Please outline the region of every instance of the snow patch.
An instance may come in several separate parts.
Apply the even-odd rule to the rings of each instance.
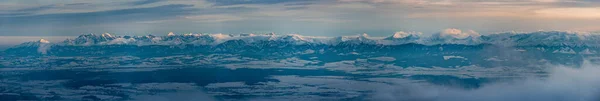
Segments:
[[[456,59],[460,59],[467,60],[467,58],[460,56],[443,56],[444,60],[454,59],[452,58]]]
[[[564,47],[558,50],[553,51],[553,53],[557,53],[570,54],[576,54],[576,53],[573,49]]]
[[[314,54],[315,52],[315,51],[311,49],[308,49],[304,51],[303,54]]]
[[[499,59],[495,57],[491,57],[491,58],[484,59],[487,61],[494,61],[498,62],[503,61],[507,61],[505,60]]]
[[[368,58],[373,60],[384,61],[389,62],[397,60],[393,57],[376,57],[374,58]]]
[[[597,52],[593,50],[587,49],[584,50],[578,53],[581,54],[596,54]]]

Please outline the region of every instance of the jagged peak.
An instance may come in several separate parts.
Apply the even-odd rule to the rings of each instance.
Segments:
[[[190,33],[188,34],[184,34],[184,36],[197,36],[197,34]]]
[[[400,31],[393,34],[393,35],[386,39],[394,39],[405,38],[409,37],[414,36],[418,37],[422,35],[422,33],[420,32],[408,32]]]
[[[223,33],[220,33],[216,34],[210,34],[210,36],[216,39],[225,39],[231,37],[232,37],[232,35],[222,34]]]
[[[49,41],[42,38],[43,39],[41,39],[37,42],[44,43],[51,43]]]
[[[504,38],[504,39],[517,36],[520,36],[520,38],[535,38],[547,40],[566,39],[576,39],[583,40],[594,39],[592,40],[598,39],[600,34],[596,33],[585,32],[569,31],[545,31],[525,32],[516,32],[512,31],[514,32],[505,32],[497,33],[485,36],[486,37],[491,37]]]
[[[243,33],[245,34],[240,34],[240,36],[256,36],[256,35],[252,33],[247,34]]]
[[[472,30],[463,31],[459,29],[451,28],[444,30],[435,36],[437,36],[441,38],[448,38],[461,39],[472,38],[482,36],[479,33]]]
[[[286,39],[286,41],[294,40],[295,41],[305,40],[305,39],[302,35],[294,34],[290,34],[286,35],[280,38],[282,39]]]
[[[110,38],[115,37],[109,33],[105,33],[100,35],[103,37],[112,37]]]
[[[357,38],[359,41],[372,40],[368,37],[370,36],[366,33],[362,33],[364,34],[360,34]]]
[[[366,33],[364,33],[359,36],[366,38],[370,36]]]
[[[456,29],[448,29],[443,32],[438,33],[438,35],[426,36],[419,36],[422,34],[418,32],[397,32],[393,35],[383,39],[377,38],[372,38],[366,33],[350,36],[327,37],[311,36],[304,36],[296,34],[278,35],[272,35],[263,34],[259,35],[249,34],[242,34],[236,35],[217,33],[219,34],[193,34],[194,37],[179,35],[175,35],[171,32],[166,36],[155,36],[151,35],[143,36],[114,36],[107,33],[101,35],[87,34],[82,35],[78,38],[66,40],[55,44],[62,45],[80,45],[84,46],[91,45],[110,45],[115,43],[133,45],[170,45],[167,43],[178,42],[185,44],[213,45],[232,40],[238,40],[245,41],[249,43],[263,41],[280,41],[302,43],[309,43],[335,45],[343,42],[348,43],[366,43],[371,44],[394,45],[413,43],[426,45],[447,44],[461,44],[472,45],[485,43],[506,45],[510,46],[537,45],[566,45],[589,46],[600,46],[600,35],[596,34],[583,34],[589,36],[580,36],[580,34],[572,34],[572,32],[552,31],[544,31],[521,33],[509,33],[485,35],[481,36],[477,33],[473,31],[464,31]],[[50,43],[45,40],[40,39],[38,42],[31,42],[28,44],[46,43]],[[110,39],[109,36],[115,37]]]
[[[530,32],[516,31],[512,31],[502,32],[494,33],[491,35],[500,34],[556,34],[554,35],[563,34],[582,35],[597,35],[600,33],[590,32],[574,31],[562,31],[558,30],[548,31],[541,30],[539,31]]]
[[[83,34],[78,36],[79,38],[86,37],[95,36],[95,34],[91,33],[87,34]]]
[[[169,36],[177,36],[172,32],[170,32],[166,35]]]
[[[289,34],[286,36],[299,37],[305,37],[303,35],[295,34]]]
[[[114,38],[117,37],[109,33],[105,33],[98,35],[97,35],[93,33],[88,33],[90,34],[84,34],[77,37],[82,38],[97,37],[110,38]]]

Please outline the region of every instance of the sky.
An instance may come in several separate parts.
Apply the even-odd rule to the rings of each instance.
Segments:
[[[263,33],[298,34],[312,36],[332,36],[353,35],[367,33],[371,36],[389,36],[398,31],[436,33],[448,28],[453,28],[465,30],[474,30],[482,34],[486,34],[510,31],[521,31],[560,30],[594,32],[600,31],[600,0],[0,0],[0,36],[74,36],[91,33],[111,33],[119,35],[165,35],[169,32],[182,33],[226,33],[230,34],[249,33]]]

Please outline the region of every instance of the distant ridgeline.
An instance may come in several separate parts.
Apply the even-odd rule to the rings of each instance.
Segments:
[[[372,38],[365,34],[354,36],[328,37],[303,36],[294,34],[286,35],[264,34],[259,35],[251,34],[230,35],[226,34],[191,34],[177,35],[170,33],[166,36],[114,36],[107,33],[98,35],[94,34],[82,35],[74,39],[68,39],[62,42],[49,42],[43,39],[33,42],[24,43],[8,49],[1,53],[2,64],[7,68],[20,63],[14,63],[16,59],[38,57],[116,57],[129,56],[142,59],[160,57],[184,55],[191,56],[218,54],[228,54],[257,59],[284,59],[294,57],[309,60],[317,60],[323,62],[330,62],[346,60],[365,59],[377,57],[393,57],[392,61],[382,61],[401,66],[446,67],[475,65],[480,66],[505,66],[510,65],[521,66],[533,63],[543,63],[573,65],[579,64],[584,58],[597,56],[600,49],[600,35],[587,33],[552,31],[538,31],[540,32],[521,33],[511,32],[488,35],[457,33],[440,33],[429,36],[423,36],[419,33],[409,32],[399,32],[389,37],[379,38]]]

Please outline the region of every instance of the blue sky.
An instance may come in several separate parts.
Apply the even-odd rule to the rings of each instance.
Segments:
[[[161,35],[171,32],[182,33],[228,33],[232,34],[245,33],[263,33],[274,32],[284,34],[294,33],[303,35],[326,36],[354,35],[367,32],[372,36],[388,36],[397,31],[413,31],[422,32],[426,34],[439,32],[447,28],[456,28],[464,30],[474,30],[482,34],[509,31],[568,30],[573,31],[600,31],[600,1],[594,0],[437,0],[121,0],[117,1],[109,0],[62,0],[58,1],[44,0],[1,0],[0,5],[0,36],[74,36],[86,33],[114,33],[118,35],[144,35],[148,34]]]

